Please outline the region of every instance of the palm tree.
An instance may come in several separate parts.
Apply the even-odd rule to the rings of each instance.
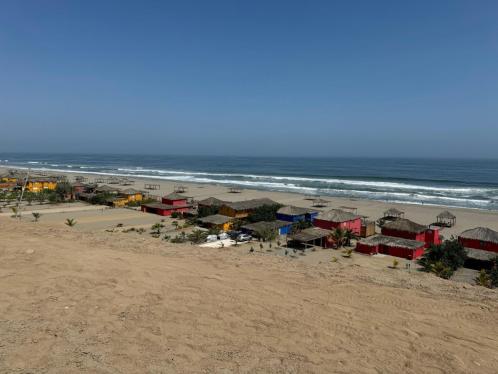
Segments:
[[[344,232],[344,245],[347,246],[351,246],[351,241],[357,239],[357,235],[350,229],[346,229]]]
[[[338,248],[342,248],[344,244],[345,240],[345,231],[339,227],[338,227],[332,232],[332,236],[336,243],[337,247]]]
[[[34,218],[35,222],[39,222],[38,221],[41,216],[42,215],[38,212],[32,212],[32,214]]]
[[[75,226],[77,222],[73,219],[67,218],[65,222],[66,225],[70,227],[74,227]]]

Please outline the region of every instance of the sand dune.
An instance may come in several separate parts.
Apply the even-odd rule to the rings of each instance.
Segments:
[[[84,371],[94,373],[233,373],[268,372],[285,373],[495,373],[498,365],[498,294],[490,290],[438,279],[430,275],[339,264],[307,265],[301,262],[260,254],[245,255],[226,249],[211,249],[169,244],[145,237],[131,237],[124,234],[90,233],[29,223],[16,223],[6,218],[0,218],[0,276],[2,287],[0,295],[0,373],[68,373]]]

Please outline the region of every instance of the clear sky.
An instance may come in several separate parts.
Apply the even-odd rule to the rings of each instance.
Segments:
[[[372,1],[236,1],[104,1],[0,0],[0,151],[117,152],[179,154],[452,157],[498,157],[498,0]]]

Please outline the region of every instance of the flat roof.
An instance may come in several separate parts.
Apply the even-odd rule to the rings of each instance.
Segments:
[[[471,259],[474,259],[484,261],[491,261],[496,258],[498,257],[498,253],[479,249],[469,248],[466,247],[465,249],[467,253],[467,257]]]
[[[199,218],[199,221],[203,223],[216,224],[220,225],[223,224],[227,223],[233,220],[233,219],[234,218],[219,214],[215,214],[215,215],[206,216],[206,217]]]
[[[311,227],[303,230],[291,236],[290,237],[291,240],[301,242],[307,242],[319,239],[330,236],[331,234],[332,233],[328,230],[323,229],[315,227]]]

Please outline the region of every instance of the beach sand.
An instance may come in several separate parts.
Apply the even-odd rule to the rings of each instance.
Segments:
[[[488,227],[498,231],[498,211],[492,211],[473,209],[455,208],[427,205],[398,204],[378,201],[329,197],[321,197],[329,201],[328,208],[339,208],[344,206],[357,208],[357,213],[368,217],[372,220],[376,220],[381,217],[384,211],[391,207],[395,207],[405,212],[405,217],[421,224],[430,224],[436,221],[436,217],[442,210],[448,210],[454,213],[457,217],[456,225],[451,228],[444,228],[440,233],[446,238],[459,234],[464,230],[480,226]],[[156,179],[138,178],[133,177],[134,183],[130,186],[112,185],[123,189],[132,187],[144,191],[144,184],[149,183],[161,185],[158,191],[148,191],[153,195],[162,196],[172,192],[175,186],[180,184],[187,187],[186,195],[198,200],[209,197],[214,197],[229,201],[237,201],[256,198],[267,197],[280,203],[306,207],[311,207],[312,201],[306,200],[304,195],[292,193],[260,190],[243,189],[241,193],[229,193],[228,186],[218,185],[176,182]],[[59,173],[52,173],[68,175],[69,180],[74,180],[75,175],[83,175],[88,178],[91,183],[95,178],[103,176],[89,174]],[[327,208],[318,208],[326,211]],[[0,168],[0,172],[5,171]]]
[[[403,373],[495,373],[498,366],[498,293],[484,288],[443,280],[429,274],[384,268],[376,269],[343,261],[312,266],[292,259],[255,253],[243,254],[237,251],[176,245],[148,237],[121,233],[87,232],[0,217],[0,277],[2,284],[0,295],[0,373]]]

